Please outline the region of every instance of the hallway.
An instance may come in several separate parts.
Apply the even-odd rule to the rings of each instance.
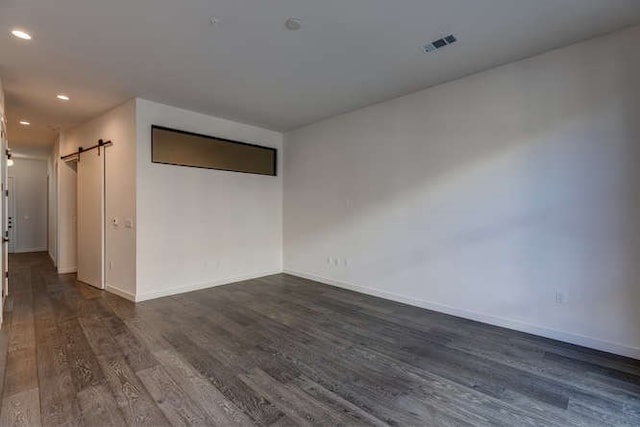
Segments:
[[[76,282],[74,275],[57,275],[45,253],[13,254],[10,260],[12,292],[6,306],[6,323],[0,335],[0,368],[4,377],[0,425],[227,425],[232,424],[425,425],[637,425],[640,420],[640,365],[637,361],[411,307],[323,285],[283,274],[136,304]]]

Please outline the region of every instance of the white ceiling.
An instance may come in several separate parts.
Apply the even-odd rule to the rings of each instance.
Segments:
[[[70,128],[134,96],[284,131],[345,112],[614,30],[640,23],[640,0],[202,0],[118,0],[98,1],[76,0],[3,0],[0,6],[0,72],[6,89],[10,144],[28,150],[45,149],[56,133],[50,127]],[[450,33],[456,34],[461,41],[436,53],[423,54],[421,45]],[[34,36],[31,42],[16,39],[8,33],[14,27],[24,28]],[[302,29],[293,33],[283,27],[287,16],[301,19]],[[54,96],[64,91],[73,99],[64,104]],[[27,129],[16,123],[23,117],[33,124]],[[211,16],[220,19],[217,26],[210,25]]]

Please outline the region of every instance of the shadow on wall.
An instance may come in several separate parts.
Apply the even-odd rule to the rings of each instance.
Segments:
[[[618,47],[603,49],[586,46],[553,52],[542,58],[535,58],[342,116],[291,134],[288,145],[285,190],[286,268],[418,299],[640,348],[640,284],[640,186],[639,165],[640,60],[628,56],[629,42]],[[338,256],[338,266],[325,264],[326,256]]]
[[[78,166],[77,161],[70,161],[64,162],[63,160],[63,165],[68,168],[72,171],[77,174],[77,172]]]

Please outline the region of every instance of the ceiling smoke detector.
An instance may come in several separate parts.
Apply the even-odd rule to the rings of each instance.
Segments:
[[[293,31],[299,30],[301,27],[301,21],[297,18],[288,18],[285,22],[285,26],[288,30]]]
[[[428,53],[441,49],[458,41],[457,37],[451,34],[436,40],[430,43],[423,46],[423,52]]]

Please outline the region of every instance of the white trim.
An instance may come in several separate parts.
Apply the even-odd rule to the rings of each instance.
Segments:
[[[58,274],[62,274],[77,273],[77,266],[72,266],[74,267],[58,267],[57,272],[58,270]]]
[[[375,296],[394,301],[451,315],[484,323],[506,328],[590,348],[620,355],[640,360],[640,348],[625,345],[582,335],[535,325],[501,317],[457,308],[437,303],[404,296],[389,292],[326,278],[321,276],[285,269],[284,273],[369,295]]]
[[[111,285],[106,285],[105,290],[106,291],[112,293],[128,300],[134,302],[136,301],[135,296],[135,294],[121,289]]]
[[[50,251],[48,251],[48,254],[55,268],[56,266],[56,262],[55,257],[54,257],[52,252]]]
[[[135,301],[139,302],[153,299],[168,296],[204,289],[233,283],[242,281],[249,280],[282,273],[282,270],[274,270],[266,272],[243,276],[239,276],[223,279],[213,282],[209,282],[184,286],[180,287],[166,289],[138,294],[135,297]]]
[[[17,249],[17,248],[11,253],[24,253],[41,252],[45,252],[48,250],[47,247],[43,247],[39,248],[29,248]]]
[[[18,152],[12,151],[12,157],[16,159],[36,160],[39,161],[48,161],[50,154],[51,153],[45,153],[47,154],[42,153],[32,154],[22,154]]]

